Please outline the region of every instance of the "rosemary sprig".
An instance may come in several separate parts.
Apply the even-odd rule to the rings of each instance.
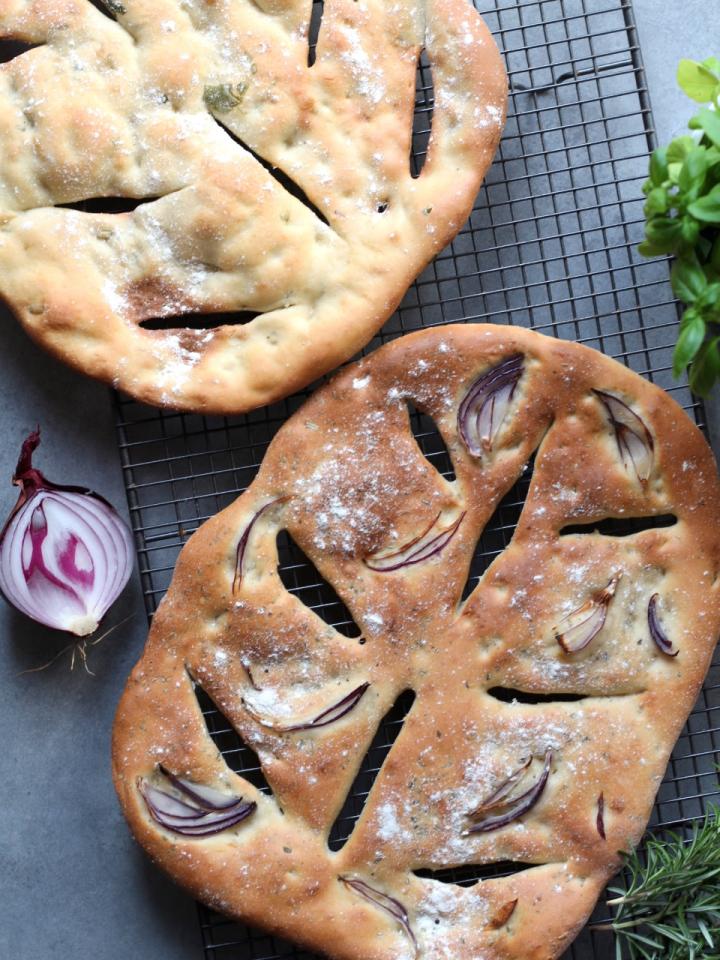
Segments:
[[[616,910],[613,921],[603,926],[616,934],[616,960],[628,957],[632,960],[720,960],[720,808],[711,807],[703,819],[694,824],[689,838],[670,831],[662,837],[652,835],[645,841],[643,852],[626,855],[626,872],[628,879],[627,887],[611,887],[610,891],[618,896],[607,903]]]

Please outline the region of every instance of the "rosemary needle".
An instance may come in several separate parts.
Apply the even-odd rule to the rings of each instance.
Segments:
[[[643,853],[634,852],[626,856],[626,887],[610,887],[611,892],[618,895],[607,904],[615,909],[615,917],[603,928],[614,931],[616,938],[616,960],[714,960],[720,960],[720,808],[712,807],[702,820],[695,823],[688,838],[672,831],[663,837],[651,836],[645,842]]]

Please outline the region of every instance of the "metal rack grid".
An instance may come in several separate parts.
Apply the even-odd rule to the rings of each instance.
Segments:
[[[654,134],[630,0],[474,0],[504,52],[511,82],[510,115],[501,148],[468,222],[452,244],[425,270],[369,349],[417,327],[449,322],[480,321],[521,325],[598,348],[670,391],[702,427],[703,409],[671,375],[671,357],[678,317],[664,262],[645,262],[635,253],[643,228],[641,187]],[[117,400],[117,429],[148,614],[152,615],[167,587],[179,550],[200,523],[227,505],[249,485],[273,435],[309,392],[305,391],[273,406],[236,418],[184,415],[150,409],[123,398]],[[653,815],[654,826],[680,826],[697,817],[718,789],[712,761],[720,751],[720,660],[717,656],[701,697],[676,748]],[[200,908],[202,939],[207,960],[312,960],[310,954]],[[353,625],[347,609],[292,543],[280,544],[283,582],[324,618],[350,633]],[[348,834],[372,779],[400,726],[407,704],[400,703],[384,720],[333,834],[333,843]],[[470,578],[477,578],[510,540],[527,488],[527,474],[503,501],[478,546]],[[262,787],[260,766],[210,702],[204,703],[208,727],[231,765]],[[421,167],[432,115],[432,81],[425,62],[419,74],[413,162]],[[607,934],[594,934],[588,927],[570,950],[566,958],[601,960],[615,955]],[[442,471],[452,469],[441,441],[427,420],[417,413],[412,424],[422,448]],[[466,884],[479,874],[461,871],[453,879]]]

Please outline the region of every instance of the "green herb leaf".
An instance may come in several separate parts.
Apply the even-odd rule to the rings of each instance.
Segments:
[[[720,821],[717,809],[711,808],[703,819],[694,825],[689,837],[674,833],[647,837],[643,855],[637,852],[626,856],[626,883],[624,887],[613,887],[611,892],[621,894],[610,902],[616,913],[608,927],[615,932],[618,958],[626,955],[635,960],[720,960]]]
[[[668,164],[675,163],[683,163],[687,155],[697,144],[694,138],[686,135],[674,139],[669,145],[667,149],[667,158]]]
[[[699,352],[690,369],[690,386],[693,391],[703,397],[707,396],[713,384],[720,376],[720,350],[718,346],[720,338],[718,337],[705,343]],[[720,939],[717,944],[720,948]]]
[[[660,187],[667,180],[668,174],[668,167],[667,150],[664,148],[658,148],[651,154],[649,171],[650,179],[655,186]]]
[[[673,374],[676,378],[682,375],[683,371],[688,367],[695,357],[703,344],[706,333],[706,325],[701,316],[694,314],[679,336],[675,349],[673,359]]]
[[[231,111],[239,105],[247,89],[247,84],[243,82],[233,84],[227,83],[204,86],[203,99],[209,110],[219,113],[226,113]]]
[[[688,209],[689,213],[698,220],[708,223],[720,225],[720,186],[716,186],[710,193],[703,197],[701,197],[689,204]]]
[[[670,206],[670,199],[665,189],[661,187],[654,187],[648,194],[647,200],[644,207],[645,217],[651,217],[667,213]]]
[[[668,253],[674,250],[681,237],[681,225],[679,220],[666,217],[654,217],[646,224],[646,239],[659,253]]]
[[[682,90],[692,99],[700,103],[711,103],[720,85],[720,81],[713,71],[703,64],[687,59],[682,59],[679,65],[677,75],[677,81]]]
[[[671,283],[676,297],[685,303],[692,304],[703,294],[708,285],[705,273],[697,258],[693,253],[674,263],[671,275]]]
[[[720,59],[714,57],[710,57],[702,61],[702,65],[706,67],[710,70],[716,74],[720,76]]]
[[[693,193],[693,199],[698,195],[703,185],[708,168],[708,159],[706,149],[700,146],[696,146],[687,153],[679,175],[678,184],[681,190],[687,194]]]
[[[699,128],[701,128],[708,137],[715,145],[720,147],[720,114],[707,108],[703,108],[694,119],[695,119]]]
[[[698,242],[700,231],[700,224],[691,216],[687,215],[681,219],[681,235],[682,241],[686,247],[692,249]]]

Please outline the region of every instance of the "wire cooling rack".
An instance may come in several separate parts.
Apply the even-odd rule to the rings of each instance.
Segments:
[[[398,310],[368,349],[415,328],[450,322],[487,321],[520,325],[597,347],[671,392],[702,427],[703,410],[671,376],[671,357],[678,319],[665,262],[644,262],[635,252],[643,226],[641,190],[654,133],[630,0],[475,0],[504,52],[511,82],[510,115],[501,148],[466,227],[411,287]],[[179,550],[200,523],[226,506],[249,485],[275,431],[303,401],[308,391],[270,407],[236,418],[183,415],[153,410],[119,397],[117,429],[148,614],[152,615],[167,587]],[[713,762],[720,750],[720,661],[717,656],[705,688],[676,748],[653,814],[653,825],[682,827],[700,815],[718,788]],[[200,907],[202,942],[207,960],[312,960],[310,955],[276,939],[222,918]],[[284,584],[329,622],[350,635],[355,627],[345,606],[293,543],[280,542],[280,571]],[[329,841],[334,848],[346,837],[409,706],[406,698],[384,719]],[[527,492],[528,475],[503,500],[478,547],[470,575],[474,582],[509,541]],[[202,703],[210,731],[231,765],[262,789],[264,781],[257,759],[208,700]],[[432,80],[424,62],[418,76],[413,162],[417,171],[422,165],[432,114]],[[615,955],[607,933],[594,933],[589,926],[570,950],[565,960],[604,960]],[[425,453],[444,473],[452,470],[442,443],[425,417],[415,414],[412,426]],[[466,884],[503,869],[503,864],[448,872],[447,879]]]

